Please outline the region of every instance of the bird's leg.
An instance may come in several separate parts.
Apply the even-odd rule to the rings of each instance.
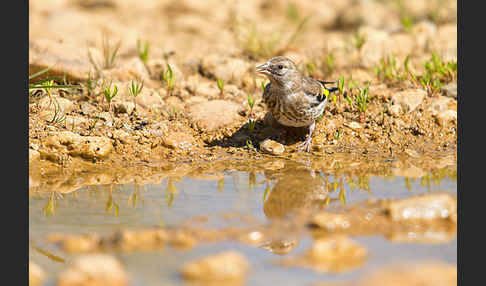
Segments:
[[[309,133],[305,141],[297,146],[297,151],[300,152],[303,150],[305,150],[309,153],[311,148],[312,134],[315,128],[315,120],[309,127]]]

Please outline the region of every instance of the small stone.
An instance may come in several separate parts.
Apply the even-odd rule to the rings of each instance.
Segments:
[[[50,110],[54,111],[56,108],[65,111],[63,112],[68,112],[72,110],[73,106],[73,103],[69,100],[65,98],[55,95],[51,96],[53,97],[45,96],[39,101],[38,106],[41,110]]]
[[[51,121],[65,117],[65,114],[69,112],[73,109],[73,104],[70,100],[57,96],[52,95],[52,98],[48,96],[43,97],[39,102],[38,105],[40,109],[40,117],[44,120]]]
[[[421,22],[414,24],[411,31],[411,34],[415,36],[416,44],[419,48],[424,48],[426,45],[428,40],[434,36],[437,30],[437,26],[432,22],[428,21],[421,21]]]
[[[110,70],[110,75],[120,81],[130,81],[135,78],[141,81],[146,81],[150,79],[148,72],[142,61],[138,57],[134,57],[127,60],[120,61],[115,69]]]
[[[130,114],[132,113],[135,106],[133,102],[128,101],[125,101],[121,102],[115,102],[113,106],[114,106],[114,109],[115,113],[123,113]]]
[[[352,122],[348,124],[349,123],[344,123],[343,125],[348,127],[352,129],[361,129],[362,127],[358,122],[352,121]]]
[[[128,285],[128,277],[121,264],[121,263],[112,256],[103,254],[93,254],[89,255],[82,255],[75,257],[72,264],[58,276],[56,286],[97,286],[101,285],[110,286],[123,286]]]
[[[274,254],[283,255],[287,254],[294,250],[299,244],[299,240],[294,238],[285,238],[281,239],[277,239],[269,241],[266,242],[260,245],[261,248],[265,249]]]
[[[442,91],[444,96],[451,97],[455,99],[457,99],[457,84],[456,82],[452,82],[442,87],[441,90]]]
[[[204,74],[211,77],[215,79],[220,78],[226,83],[233,83],[237,85],[240,85],[245,73],[248,72],[250,65],[249,63],[239,58],[234,58],[224,57],[219,54],[210,54],[202,59],[201,64],[201,69]]]
[[[432,194],[421,195],[409,198],[393,200],[385,202],[385,208],[388,214],[393,221],[402,221],[412,219],[420,220],[443,219],[453,219],[457,214],[457,200],[451,195],[447,193],[438,193]]]
[[[204,98],[211,99],[216,97],[219,96],[220,92],[215,82],[204,82],[197,86],[195,93],[197,95]]]
[[[31,161],[35,161],[39,159],[40,159],[40,152],[36,150],[30,149],[29,147],[29,162]]]
[[[455,110],[446,110],[441,112],[435,116],[436,120],[439,125],[444,126],[448,124],[446,123],[453,122],[457,122],[457,111]]]
[[[87,234],[89,235],[79,235],[81,236],[73,235],[67,235],[62,239],[61,246],[63,250],[69,253],[83,253],[92,252],[97,250],[99,246],[99,237],[96,235]]]
[[[451,98],[443,96],[439,96],[439,97],[433,99],[428,110],[433,114],[431,115],[436,115],[440,113],[449,109],[450,105],[454,103],[455,101]]]
[[[393,116],[396,117],[400,116],[402,114],[403,110],[402,106],[397,104],[395,104],[388,107],[388,113]]]
[[[444,60],[449,61],[453,60],[457,61],[457,25],[453,24],[445,24],[439,26],[436,33],[430,39],[428,45],[428,49],[431,50],[436,51],[436,53],[442,55]]]
[[[190,150],[194,148],[196,144],[195,145],[195,140],[193,136],[184,132],[170,132],[167,136],[163,136],[162,139],[162,144],[167,147],[176,150]]]
[[[200,103],[208,101],[208,99],[204,97],[200,96],[192,96],[186,100],[186,104],[189,105]]]
[[[230,281],[234,282],[243,280],[249,269],[249,264],[245,256],[235,251],[227,251],[212,255],[184,264],[181,271],[182,275],[185,279],[213,282],[219,282]]]
[[[78,156],[85,159],[104,158],[108,156],[114,148],[110,139],[106,137],[94,136],[82,136],[69,131],[63,131],[61,132],[54,132],[46,141],[46,146],[68,154],[72,156]]]
[[[162,92],[162,90],[160,91],[156,91],[153,89],[146,87],[144,87],[140,93],[136,98],[137,108],[137,112],[139,106],[143,108],[145,108],[149,110],[152,108],[159,108],[163,106],[164,102],[161,97],[160,92]]]
[[[174,110],[180,111],[184,109],[184,105],[180,99],[178,97],[174,96],[169,96],[171,97],[166,98],[165,102],[166,104],[170,109],[170,110]]]
[[[351,224],[351,221],[346,215],[327,212],[320,212],[314,216],[312,220],[312,224],[325,229],[329,231],[333,231],[337,229],[341,230],[349,228]]]
[[[125,144],[128,143],[131,137],[126,131],[119,129],[117,129],[112,132],[112,138],[114,139],[118,139],[121,143]]]
[[[91,104],[87,102],[82,102],[80,105],[82,114],[85,115],[91,115],[97,112],[98,111],[96,107]]]
[[[185,249],[189,249],[193,247],[197,244],[197,240],[191,235],[184,231],[176,231],[172,233],[171,234],[169,240],[170,245],[177,248]]]
[[[332,273],[348,271],[362,266],[368,257],[368,252],[365,247],[342,235],[330,235],[323,238],[318,238],[309,250],[299,257],[290,257],[283,260],[281,264],[289,266],[299,266],[309,268],[317,272],[325,272]]]
[[[376,63],[380,61],[386,53],[385,48],[385,44],[389,39],[389,35],[386,31],[379,30],[366,26],[364,26],[358,30],[358,34],[365,39],[366,39],[359,51],[361,62],[364,66],[369,68],[373,67]]]
[[[308,254],[312,259],[322,262],[335,262],[339,260],[350,259],[364,259],[367,255],[367,251],[364,247],[345,236],[338,235],[316,240],[312,246]]]
[[[285,149],[283,145],[275,141],[268,139],[267,139],[260,143],[260,149],[265,153],[273,155],[280,155],[284,153]]]
[[[61,43],[58,41],[47,39],[43,39],[39,40],[29,40],[29,74],[33,74],[47,68],[51,69],[44,75],[53,76],[66,76],[67,79],[75,81],[84,81],[88,79],[88,75],[92,67],[91,66],[86,55],[86,51],[81,51],[78,46],[67,41]]]
[[[425,91],[421,89],[407,89],[409,90],[404,90],[393,94],[391,98],[394,105],[401,105],[404,111],[409,113],[415,110],[425,97],[427,95],[426,91]]]
[[[30,261],[29,262],[29,285],[31,286],[35,286],[42,285],[42,282],[45,280],[46,276],[46,275],[43,269],[35,263]]]
[[[127,252],[137,250],[150,250],[163,247],[166,240],[168,239],[166,231],[162,229],[146,229],[148,230],[126,231],[116,232],[113,237],[112,241],[116,243],[115,247],[119,246],[122,250]]]
[[[201,129],[209,131],[213,131],[228,125],[234,122],[240,118],[238,111],[240,105],[236,104],[232,102],[221,100],[213,100],[193,105],[189,108],[188,116],[191,121]]]

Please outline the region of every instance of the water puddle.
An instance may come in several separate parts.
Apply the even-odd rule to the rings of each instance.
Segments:
[[[95,233],[101,236],[108,236],[120,230],[139,230],[151,228],[175,228],[189,226],[207,230],[256,230],[249,233],[250,240],[262,230],[266,237],[251,243],[229,238],[212,241],[200,241],[192,247],[184,248],[165,246],[158,249],[110,252],[121,261],[131,278],[131,285],[178,285],[187,283],[178,274],[184,262],[224,250],[237,250],[248,258],[251,269],[243,285],[268,285],[273,282],[282,285],[307,285],[319,282],[350,281],[395,262],[412,262],[433,261],[457,264],[457,242],[454,228],[445,234],[439,234],[437,239],[429,241],[400,239],[400,235],[392,237],[371,231],[365,234],[350,234],[353,241],[363,246],[368,254],[363,263],[342,271],[315,271],[310,268],[294,266],[283,266],[280,262],[285,258],[299,257],[313,246],[314,234],[309,231],[308,218],[313,213],[325,210],[346,213],[348,207],[370,200],[409,198],[424,194],[447,193],[456,196],[456,170],[449,168],[439,169],[416,178],[393,175],[392,171],[384,175],[337,173],[328,173],[313,170],[310,164],[290,162],[285,164],[256,170],[228,170],[213,172],[209,170],[193,176],[164,176],[159,182],[142,185],[130,184],[86,185],[70,192],[59,193],[54,189],[30,191],[29,210],[30,260],[34,261],[48,273],[47,285],[54,285],[56,277],[77,254],[67,252],[45,238],[55,234],[78,234]]]

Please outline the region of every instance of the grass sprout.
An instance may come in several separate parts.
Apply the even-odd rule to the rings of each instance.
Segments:
[[[247,98],[248,102],[248,106],[250,107],[250,110],[248,122],[249,130],[250,134],[252,134],[254,130],[255,124],[256,122],[254,116],[253,109],[255,102],[251,95],[249,93]]]
[[[149,51],[150,45],[148,41],[146,41],[142,48],[142,43],[140,39],[138,39],[137,42],[137,47],[138,55],[145,67],[149,75],[151,75],[151,72],[148,66],[148,62],[147,64],[149,53]]]
[[[52,89],[71,88],[77,88],[80,86],[74,85],[69,85],[65,84],[61,85],[55,84],[55,79],[59,79],[58,78],[54,78],[50,77],[51,78],[46,78],[37,80],[32,83],[29,83],[29,91],[31,90],[38,89],[42,89],[48,93],[50,97],[52,93],[50,93]],[[29,75],[29,81],[31,81],[41,76],[42,75],[47,73],[53,66],[50,66],[35,73],[31,75]]]
[[[102,41],[102,50],[104,61],[104,66],[102,66],[106,69],[110,69],[114,67],[117,54],[121,45],[121,39],[112,46],[108,38],[109,37],[103,36]]]
[[[224,94],[224,80],[223,80],[219,78],[216,81],[218,89],[220,90],[220,95],[223,96]]]
[[[413,82],[418,84],[424,88],[430,93],[432,93],[441,88],[444,84],[453,80],[457,77],[457,62],[453,61],[445,61],[435,53],[432,53],[430,59],[425,61],[423,65],[425,72],[420,75],[416,75],[411,72],[409,66],[409,55],[405,60],[404,64],[404,68],[406,72],[410,77]]]
[[[167,94],[170,96],[174,88],[175,84],[175,77],[172,69],[170,65],[168,63],[167,65],[167,70],[162,73],[162,77],[163,81],[167,84]]]
[[[54,113],[53,117],[48,123],[55,125],[66,121],[66,115],[58,102],[56,98],[51,97],[51,100],[53,100],[54,108]]]
[[[359,88],[358,89],[358,93],[355,97],[356,105],[357,103],[357,108],[360,114],[360,122],[364,123],[365,119],[365,114],[367,110],[368,106],[368,102],[370,101],[369,92],[369,81],[363,89]]]
[[[129,89],[129,94],[133,97],[134,103],[134,109],[136,109],[136,98],[141,92],[143,88],[144,84],[144,82],[143,81],[136,84],[132,79],[131,84],[131,85]]]
[[[392,56],[386,56],[385,58],[381,59],[379,65],[374,65],[373,69],[377,77],[387,82],[391,83],[395,83],[402,80],[406,78],[406,77],[398,68],[396,59],[394,55],[390,55]]]
[[[113,90],[112,88],[112,84],[111,81],[109,85],[104,85],[103,92],[103,94],[105,98],[109,105],[108,109],[111,111],[111,103],[114,97],[117,95],[118,91],[118,87],[115,85],[113,86]]]

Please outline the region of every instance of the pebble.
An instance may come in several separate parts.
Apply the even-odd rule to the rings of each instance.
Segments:
[[[457,84],[456,82],[452,82],[442,87],[441,90],[442,91],[444,96],[450,97],[456,99],[457,99],[458,92],[457,89]]]
[[[323,262],[329,262],[331,263],[346,259],[361,259],[367,257],[367,250],[361,245],[345,236],[341,235],[337,235],[329,237],[323,238],[316,240],[312,246],[308,254],[312,259]]]
[[[209,131],[213,131],[228,125],[240,118],[238,111],[240,105],[229,101],[221,100],[213,100],[211,101],[203,102],[190,106],[188,114],[189,119],[198,127],[201,129]]]
[[[31,261],[29,261],[29,285],[31,286],[35,286],[42,285],[42,284],[46,277],[45,271],[39,266],[35,263]]]
[[[46,140],[46,146],[55,149],[55,152],[59,152],[68,154],[72,156],[78,156],[85,159],[104,158],[108,156],[113,149],[113,145],[110,139],[106,137],[96,136],[82,136],[69,131],[63,131],[59,132],[54,132]]]
[[[427,194],[404,199],[390,200],[385,207],[390,217],[393,221],[402,221],[412,219],[420,219],[424,220],[437,219],[454,219],[457,215],[457,199],[448,193],[438,193],[434,194]]]
[[[260,143],[260,150],[264,152],[265,153],[273,155],[280,155],[284,153],[285,149],[283,145],[275,141],[268,139],[267,139]]]
[[[223,57],[219,54],[211,54],[204,57],[201,62],[201,69],[204,74],[214,78],[215,79],[220,78],[226,83],[233,83],[237,85],[241,84],[245,74],[249,70],[250,64],[247,62],[239,58]]]
[[[193,136],[187,133],[183,132],[170,132],[167,136],[163,136],[162,139],[162,144],[166,147],[176,150],[190,150],[194,148],[195,146],[195,140]]]
[[[31,161],[35,161],[39,159],[40,159],[40,152],[36,150],[30,149],[29,147],[29,162]]]
[[[441,112],[435,116],[436,120],[439,125],[444,126],[449,122],[457,122],[457,111],[455,110],[448,110]]]
[[[350,218],[343,214],[339,214],[327,212],[320,212],[313,217],[312,222],[314,224],[320,227],[330,231],[333,231],[337,229],[346,229],[350,227],[351,226],[351,222]]]
[[[432,114],[432,115],[436,115],[440,113],[441,112],[448,110],[451,105],[455,105],[455,101],[451,98],[443,96],[439,96],[439,97],[433,99],[428,109]]]
[[[102,254],[91,254],[89,255],[81,255],[74,258],[72,263],[69,267],[59,274],[56,285],[59,286],[96,286],[100,285],[109,286],[124,286],[129,285],[128,277],[120,262],[110,255]]]
[[[113,104],[115,113],[122,113],[131,114],[133,111],[135,107],[135,105],[133,102],[127,101],[123,101],[121,102],[116,102]]]
[[[46,39],[40,39],[32,40],[29,41],[29,71],[31,75],[37,72],[50,67],[49,75],[54,76],[66,76],[67,79],[77,81],[83,81],[87,80],[91,67],[86,55],[86,50],[82,51],[78,46],[67,41],[61,43],[58,41]]]
[[[427,94],[425,90],[419,89],[408,89],[396,93],[392,95],[391,100],[392,98],[393,105],[400,105],[403,109],[404,111],[409,113],[413,111],[420,105]]]
[[[249,269],[249,264],[245,256],[238,252],[231,250],[222,252],[189,262],[183,265],[181,273],[184,278],[189,280],[212,281],[241,281],[245,276]]]

